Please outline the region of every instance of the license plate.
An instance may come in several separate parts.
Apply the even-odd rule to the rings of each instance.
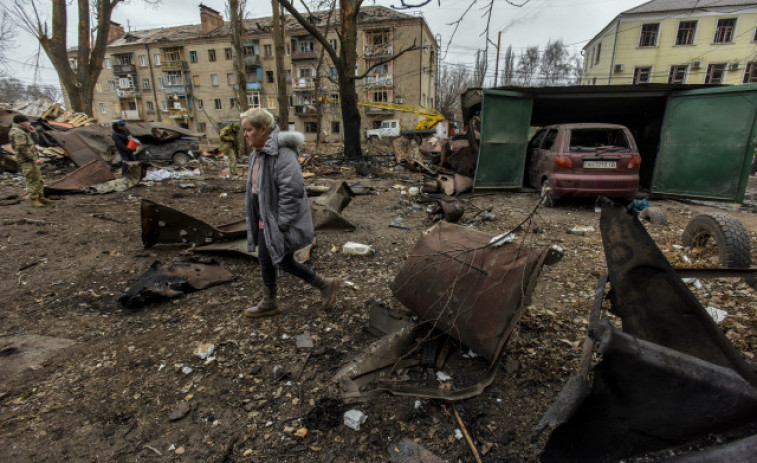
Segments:
[[[583,163],[583,168],[611,169],[616,168],[616,161],[604,161],[585,160]]]

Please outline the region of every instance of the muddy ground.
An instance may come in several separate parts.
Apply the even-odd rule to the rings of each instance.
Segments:
[[[200,176],[138,186],[123,193],[66,195],[52,207],[32,209],[26,201],[0,206],[2,271],[0,301],[0,461],[20,463],[46,461],[95,462],[176,461],[197,462],[387,462],[389,444],[409,437],[450,463],[475,461],[465,440],[454,436],[458,425],[448,404],[387,396],[358,406],[344,406],[331,379],[336,369],[365,349],[374,338],[364,331],[368,321],[366,302],[372,298],[399,308],[388,286],[422,231],[432,223],[396,187],[420,186],[421,174],[387,172],[375,178],[357,177],[353,168],[322,164],[315,182],[338,179],[375,188],[375,195],[356,196],[343,215],[358,226],[355,232],[320,232],[310,263],[317,271],[354,282],[357,289],[341,289],[336,306],[323,312],[313,289],[286,275],[281,278],[282,313],[270,319],[248,320],[241,313],[260,296],[261,277],[255,260],[231,254],[213,256],[234,275],[234,281],[136,311],[122,308],[116,301],[154,261],[168,263],[187,252],[180,246],[161,246],[145,249],[141,244],[140,201],[144,198],[185,211],[216,225],[243,218],[243,181],[221,179],[222,161],[202,161]],[[486,463],[536,461],[543,441],[532,442],[533,428],[576,366],[598,276],[605,268],[594,201],[566,203],[557,208],[539,209],[529,229],[517,234],[529,246],[560,245],[566,258],[543,270],[532,301],[510,342],[506,359],[495,383],[479,396],[455,405]],[[720,326],[745,357],[753,360],[757,354],[757,293],[742,281],[710,280],[694,292],[703,304],[717,307],[731,314]],[[527,217],[537,201],[537,194],[498,192],[466,196],[464,224],[493,235],[507,231]],[[652,201],[667,212],[668,226],[647,225],[649,232],[675,265],[682,262],[684,251],[675,248],[688,221],[699,213],[720,209],[686,202]],[[377,252],[371,258],[348,257],[334,251],[348,240],[371,244]],[[0,198],[23,194],[22,177],[4,173],[0,179]],[[341,424],[344,410],[359,408],[368,418],[358,432]],[[754,260],[757,247],[757,215],[735,211],[750,232]],[[215,360],[207,364],[192,352],[204,342],[216,345]],[[309,332],[315,344],[312,349],[296,349],[295,336]],[[497,217],[491,222],[472,221],[477,212],[490,209]],[[174,422],[168,419],[181,403],[190,405],[188,413]],[[593,226],[596,232],[576,236],[566,231],[576,226]],[[48,182],[68,172],[67,168],[43,171]],[[426,385],[445,387],[429,372],[420,374]],[[487,362],[478,358],[465,361],[483,374]],[[399,215],[410,230],[387,227]],[[289,373],[281,380],[273,379],[275,365]],[[452,387],[472,381],[452,375]],[[460,359],[467,349],[459,346],[452,355]]]

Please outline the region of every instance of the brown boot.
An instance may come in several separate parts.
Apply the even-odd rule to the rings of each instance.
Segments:
[[[277,288],[270,289],[266,286],[263,286],[263,297],[257,305],[246,309],[244,315],[249,318],[255,318],[274,315],[280,312],[280,310],[276,300]]]
[[[52,200],[44,197],[40,197],[39,200],[43,205],[54,205],[55,203],[56,202]]]
[[[321,308],[326,309],[332,306],[336,299],[336,295],[339,284],[339,278],[328,278],[317,275],[315,279],[310,284],[320,291],[323,303]]]
[[[37,208],[41,208],[45,206],[37,199],[31,199],[30,202],[32,206],[33,207]]]

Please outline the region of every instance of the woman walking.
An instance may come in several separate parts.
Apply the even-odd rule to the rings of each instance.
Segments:
[[[245,202],[248,248],[251,252],[257,247],[263,283],[263,298],[258,304],[245,310],[245,316],[254,318],[278,313],[276,266],[310,284],[320,291],[324,309],[330,307],[335,301],[339,282],[337,278],[327,278],[317,274],[313,269],[294,260],[293,252],[312,243],[314,234],[310,209],[298,160],[297,147],[305,141],[301,133],[293,132],[280,132],[271,113],[262,109],[251,109],[242,114],[241,124],[246,140],[253,149],[249,163]]]

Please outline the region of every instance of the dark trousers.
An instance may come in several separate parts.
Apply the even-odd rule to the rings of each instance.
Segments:
[[[274,265],[266,245],[264,233],[258,229],[257,232],[258,254],[258,261],[260,265],[262,275],[263,283],[267,288],[274,289],[276,286],[276,266]],[[316,277],[316,272],[311,268],[294,260],[293,253],[288,253],[279,264],[280,268],[290,274],[310,284]]]
[[[125,176],[128,171],[128,167],[126,163],[127,161],[130,162],[135,162],[136,160],[135,153],[130,151],[131,152],[125,153],[120,153],[122,160],[122,169],[121,167],[122,176]]]

